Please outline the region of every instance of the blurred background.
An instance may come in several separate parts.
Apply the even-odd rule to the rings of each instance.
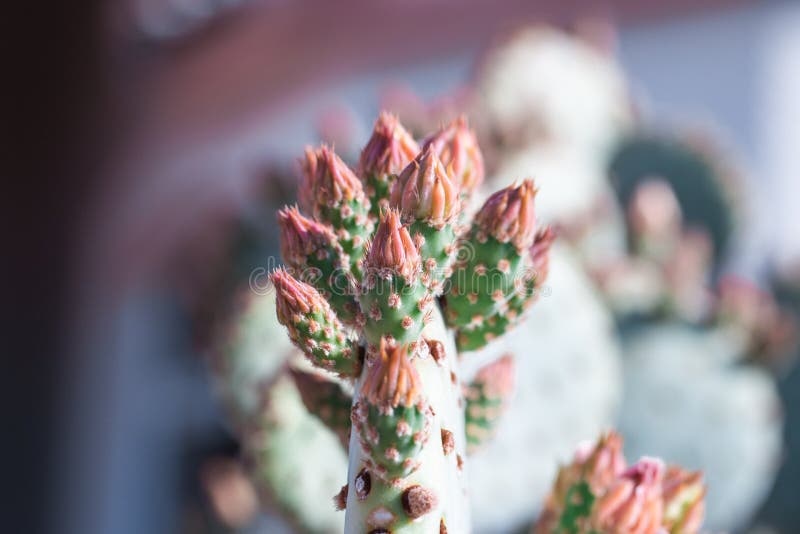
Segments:
[[[620,428],[629,458],[649,454],[704,471],[709,488],[706,524],[710,532],[800,533],[800,371],[797,366],[800,302],[800,162],[795,153],[800,127],[800,4],[779,1],[561,2],[329,2],[306,0],[126,0],[20,14],[11,54],[15,73],[8,85],[10,235],[18,247],[7,260],[9,353],[19,363],[8,376],[9,439],[4,458],[21,482],[10,485],[21,531],[105,533],[339,532],[343,518],[329,504],[345,476],[346,457],[335,437],[306,411],[283,366],[291,348],[275,319],[265,276],[278,257],[274,211],[294,199],[298,157],[307,143],[328,142],[353,165],[380,109],[392,110],[417,138],[464,113],[481,141],[487,165],[487,192],[526,175],[537,179],[539,215],[560,231],[547,293],[522,326],[486,351],[517,353],[518,395],[495,442],[470,465],[476,532],[526,533],[561,461],[567,460],[576,444],[609,427]],[[498,484],[514,490],[499,499]]]

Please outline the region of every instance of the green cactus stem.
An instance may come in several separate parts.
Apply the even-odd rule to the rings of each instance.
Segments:
[[[446,300],[448,325],[455,328],[476,327],[493,315],[507,313],[509,300],[525,276],[527,251],[534,243],[536,229],[535,224],[534,199],[536,192],[532,180],[525,180],[491,195],[476,216],[467,240],[462,241]]]
[[[505,412],[514,390],[514,363],[512,355],[508,354],[495,361],[488,364],[481,369],[471,383],[465,387],[464,395],[466,402],[465,416],[467,445],[467,452],[472,453],[478,450],[486,444],[496,432],[497,426]]]
[[[396,116],[382,111],[375,123],[372,135],[361,153],[358,166],[358,175],[362,180],[365,192],[371,204],[370,215],[373,221],[377,221],[381,211],[389,208],[388,201],[390,192],[394,179],[414,158],[419,152],[419,146],[399,122]]]
[[[463,409],[458,376],[458,361],[452,339],[447,333],[439,309],[434,306],[434,314],[421,335],[425,342],[418,344],[416,352],[412,354],[402,348],[390,353],[385,340],[383,351],[387,363],[396,362],[397,375],[391,365],[387,370],[383,355],[368,356],[361,379],[356,388],[359,393],[354,402],[346,506],[346,533],[389,532],[395,534],[439,532],[442,527],[453,532],[470,532],[463,465],[466,452]],[[380,428],[385,435],[378,443],[392,443],[399,423],[402,435],[406,433],[405,425],[400,424],[399,417],[408,411],[400,401],[409,400],[408,395],[430,408],[425,417],[427,429],[420,437],[421,448],[411,447],[413,459],[401,469],[412,469],[405,477],[391,476],[392,466],[384,472],[382,468],[387,462],[386,450],[369,442],[370,432],[362,421],[369,422],[369,396],[381,406],[382,389],[393,401],[396,395],[402,409],[393,413]],[[387,457],[396,458],[393,450]]]
[[[458,191],[437,156],[430,147],[425,150],[406,167],[395,182],[391,194],[391,204],[401,211],[403,221],[409,225],[409,231],[416,246],[425,260],[423,266],[423,282],[436,296],[442,292],[442,282],[452,274],[456,237],[456,219],[460,209],[460,203]]]
[[[329,303],[342,321],[349,324],[354,321],[359,311],[355,298],[356,290],[353,276],[350,274],[349,265],[343,263],[344,252],[330,228],[303,216],[295,206],[279,210],[277,218],[280,230],[281,250],[283,260],[297,278],[314,286]]]
[[[549,267],[549,250],[555,238],[555,234],[549,226],[542,230],[538,231],[525,259],[526,268],[520,278],[515,281],[515,290],[508,300],[506,308],[490,315],[483,320],[464,327],[459,330],[456,338],[458,350],[463,352],[480,349],[494,339],[498,338],[518,324],[530,306],[536,301],[547,278]]]
[[[424,326],[433,298],[421,279],[421,256],[406,227],[401,225],[399,212],[391,209],[384,213],[369,249],[364,265],[364,277],[361,284],[360,299],[361,308],[365,316],[364,332],[368,341],[373,347],[377,347],[383,336],[389,336],[398,343],[412,342],[417,340]]]
[[[429,139],[421,153],[394,116],[381,115],[359,165],[358,179],[328,147],[307,151],[299,200],[308,218],[292,207],[280,213],[284,261],[295,270],[320,274],[315,278],[298,280],[282,269],[271,275],[277,290],[277,315],[292,339],[315,365],[353,380],[347,483],[333,499],[336,509],[345,509],[346,534],[470,532],[464,472],[467,444],[465,409],[454,333],[448,331],[437,296],[445,292],[449,325],[460,331],[493,317],[512,322],[531,303],[543,277],[525,277],[526,271],[545,266],[549,241],[543,238],[535,245],[534,188],[530,179],[491,196],[466,235],[457,228],[459,212],[483,177],[483,161],[473,135],[460,119]],[[510,360],[502,360],[481,376],[473,388],[469,422],[473,440],[485,440],[492,431],[510,383]],[[344,437],[343,408],[347,401],[338,384],[321,377],[294,372],[294,377],[307,408]],[[350,301],[350,293],[336,293],[342,280],[331,274],[342,270],[356,291],[357,303]],[[457,242],[476,254],[462,257],[457,269],[452,264]],[[374,235],[368,210],[379,219]],[[463,276],[449,285],[453,271]],[[478,280],[470,286],[461,280]]]
[[[419,467],[416,458],[429,437],[432,413],[422,394],[420,380],[416,369],[410,361],[409,346],[393,344],[383,339],[380,346],[380,353],[368,363],[367,375],[362,385],[361,399],[353,404],[352,420],[359,434],[361,447],[370,459],[367,466],[371,472],[390,484],[395,484]]]
[[[290,371],[303,403],[309,412],[314,415],[336,434],[345,448],[349,445],[349,441],[351,424],[350,415],[352,403],[352,395],[343,389],[342,385],[321,374],[293,368]]]
[[[350,266],[354,272],[358,272],[366,243],[372,231],[372,224],[368,217],[370,203],[364,192],[360,181],[353,172],[330,148],[323,146],[315,150],[307,148],[302,167],[303,179],[298,198],[301,208],[316,220],[331,226],[346,256],[342,261]]]
[[[287,328],[291,340],[315,364],[326,370],[333,371],[347,376],[357,374],[359,363],[357,356],[357,347],[327,302],[315,288],[294,278],[283,269],[279,269],[271,274],[271,280],[276,290],[276,305],[278,320]]]

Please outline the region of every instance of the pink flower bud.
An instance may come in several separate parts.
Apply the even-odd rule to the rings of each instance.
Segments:
[[[516,183],[495,193],[489,197],[475,217],[475,223],[480,233],[491,236],[502,243],[510,242],[520,251],[530,248],[534,243],[536,227],[534,200],[537,191],[532,180],[526,179],[520,183]]]
[[[373,132],[359,159],[358,175],[365,179],[369,174],[382,176],[400,173],[419,152],[419,146],[400,123],[395,115],[382,111],[374,125]]]
[[[285,262],[294,267],[298,267],[304,264],[309,256],[324,248],[332,245],[335,241],[335,236],[329,227],[303,216],[296,207],[286,207],[278,212],[277,216],[280,232],[281,253]]]
[[[356,199],[365,199],[361,183],[351,169],[328,147],[324,145],[315,150],[307,146],[305,153],[305,158],[301,163],[303,174],[302,184],[299,190],[298,195],[301,208],[307,213],[311,213],[315,219],[324,220],[321,214],[321,208],[335,208],[340,206],[344,203]]]
[[[659,459],[643,458],[624,472],[595,503],[590,521],[593,526],[603,532],[612,532],[616,534],[656,534],[661,527],[663,512],[662,490],[661,486],[664,474],[664,465]]]
[[[383,214],[382,218],[368,251],[365,266],[368,269],[378,270],[389,269],[407,279],[414,278],[421,269],[421,259],[418,251],[407,229],[401,225],[399,211],[391,209]]]
[[[278,269],[269,276],[276,290],[276,312],[280,323],[287,326],[292,326],[296,323],[295,315],[305,316],[320,311],[327,313],[330,309],[328,304],[315,288],[294,278],[285,269]]]
[[[412,161],[403,171],[395,182],[391,194],[391,205],[400,209],[403,216],[407,219],[425,221],[431,225],[439,228],[452,221],[459,211],[460,204],[457,188],[452,182],[440,160],[431,149],[427,148]]]
[[[444,165],[463,195],[469,194],[481,184],[484,178],[484,161],[475,134],[469,129],[466,118],[462,116],[429,138],[424,143],[423,150],[429,147],[435,152]]]
[[[373,405],[397,406],[401,403],[406,406],[410,406],[417,402],[421,395],[421,381],[416,369],[409,359],[408,346],[391,343],[382,338],[379,353],[375,359],[368,363],[369,367],[366,378],[362,387],[362,393]]]

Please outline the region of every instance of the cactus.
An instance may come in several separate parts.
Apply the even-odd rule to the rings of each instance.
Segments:
[[[469,348],[478,348],[511,328],[533,300],[546,274],[551,231],[537,227],[534,209],[535,186],[527,179],[491,195],[470,224],[463,224],[462,208],[483,177],[483,164],[478,145],[462,118],[427,139],[420,152],[395,117],[382,113],[360,161],[358,178],[328,147],[305,151],[299,208],[287,207],[278,214],[286,269],[278,269],[270,275],[276,291],[278,317],[294,343],[313,364],[350,382],[353,387],[347,483],[333,501],[345,511],[345,532],[469,532],[464,466],[466,457],[465,409],[455,340],[470,336]],[[505,359],[487,368],[469,388],[467,423],[475,441],[476,425],[485,425],[488,436],[512,383],[510,360]],[[340,415],[349,395],[325,377],[292,371],[305,406],[343,438],[347,426]]]
[[[551,492],[548,496],[543,513],[532,530],[532,534],[654,534],[658,533],[681,534],[697,534],[703,521],[705,488],[701,472],[689,472],[678,466],[666,466],[660,459],[644,457],[628,468],[622,452],[622,438],[613,432],[602,435],[596,443],[579,449],[572,462],[559,470]]]
[[[317,532],[340,531],[334,510],[344,510],[344,532],[361,533],[471,532],[467,495],[467,452],[483,447],[493,435],[513,393],[515,363],[510,355],[492,359],[480,354],[483,366],[466,385],[461,364],[476,355],[458,353],[480,349],[516,325],[537,297],[548,274],[553,231],[538,226],[534,205],[536,190],[531,180],[518,181],[490,196],[469,223],[463,212],[472,189],[483,179],[482,157],[462,118],[426,140],[417,154],[409,153],[416,146],[394,117],[381,115],[356,175],[327,147],[306,150],[299,207],[285,207],[278,215],[285,266],[269,274],[275,293],[275,316],[307,361],[294,360],[273,379],[260,381],[259,400],[242,413],[240,428],[247,464],[264,498],[295,517],[297,527]],[[575,467],[563,468],[540,521],[549,532],[650,533],[662,527],[672,534],[696,532],[703,518],[705,492],[700,476],[647,459],[625,469],[616,435],[608,434],[592,454],[579,455]],[[347,448],[348,478],[326,510],[317,505],[320,491],[334,493],[344,456],[337,442]]]
[[[467,450],[471,453],[480,448],[494,434],[498,422],[505,411],[514,387],[514,365],[512,355],[508,354],[482,368],[474,379],[465,389],[466,408],[465,412],[466,422]]]

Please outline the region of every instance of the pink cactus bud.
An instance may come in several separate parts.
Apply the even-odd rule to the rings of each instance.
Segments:
[[[505,354],[500,358],[482,368],[477,374],[472,383],[483,385],[483,394],[487,397],[494,399],[500,399],[505,402],[510,398],[514,390],[515,384],[515,367],[513,355],[509,354]]]
[[[371,404],[382,406],[397,406],[401,403],[405,406],[412,406],[420,399],[422,388],[421,380],[416,369],[409,358],[407,345],[399,345],[387,342],[385,338],[381,338],[379,355],[369,363],[367,375],[362,387],[362,393]]]
[[[363,178],[370,174],[377,175],[388,175],[400,173],[419,152],[419,146],[401,124],[396,116],[387,112],[381,112],[374,125],[373,132],[359,159],[358,174]]]
[[[476,189],[482,182],[484,178],[484,161],[475,134],[469,129],[466,118],[462,116],[432,136],[425,140],[423,150],[430,146],[444,165],[448,172],[454,179],[462,194],[467,195]]]
[[[285,269],[278,269],[269,276],[276,290],[276,312],[280,323],[289,326],[293,326],[297,315],[306,316],[314,312],[323,311],[328,312],[330,308],[328,304],[315,288],[294,278]]]
[[[521,252],[529,248],[534,244],[536,225],[536,220],[534,206],[534,200],[537,191],[532,180],[526,179],[520,183],[516,183],[495,193],[489,197],[475,217],[475,223],[480,233],[484,235],[490,235],[502,243],[510,242]]]
[[[619,534],[655,534],[660,530],[663,514],[662,484],[664,473],[664,465],[659,459],[642,458],[613,482],[605,493],[599,497],[592,510],[590,521],[594,527],[603,532],[613,532]]]
[[[429,147],[420,154],[406,167],[395,182],[391,194],[391,205],[398,208],[406,219],[425,221],[431,225],[440,228],[451,221],[458,213],[460,205],[457,187],[453,183],[436,154]]]
[[[390,209],[383,215],[368,252],[365,265],[367,269],[380,270],[389,269],[408,279],[414,278],[421,269],[421,259],[418,251],[407,229],[402,226],[398,210]]]
[[[278,212],[277,216],[280,232],[281,253],[283,258],[289,265],[296,267],[304,264],[308,256],[325,247],[331,246],[335,241],[335,234],[326,226],[303,216],[296,207],[286,207]]]
[[[622,436],[612,431],[601,436],[593,448],[588,451],[579,450],[576,454],[575,462],[580,466],[581,475],[589,484],[594,492],[607,487],[623,473],[626,468],[626,462],[622,451],[623,443]]]
[[[705,509],[705,498],[706,490],[703,480],[702,472],[697,471],[691,472],[678,466],[669,466],[666,471],[662,485],[664,508],[663,526],[669,531],[684,534],[695,534],[699,531],[704,519]]]
[[[306,212],[311,214],[317,219],[323,219],[320,215],[320,208],[335,208],[348,201],[359,199],[366,201],[361,183],[353,172],[335,153],[331,148],[324,145],[315,150],[307,146],[305,152],[305,158],[301,163],[303,174],[302,185],[299,190],[298,195],[301,208]]]
[[[552,244],[556,237],[555,233],[550,226],[538,231],[535,236],[533,245],[530,247],[529,252],[533,271],[536,278],[534,282],[538,288],[544,283],[549,273],[549,252]]]

